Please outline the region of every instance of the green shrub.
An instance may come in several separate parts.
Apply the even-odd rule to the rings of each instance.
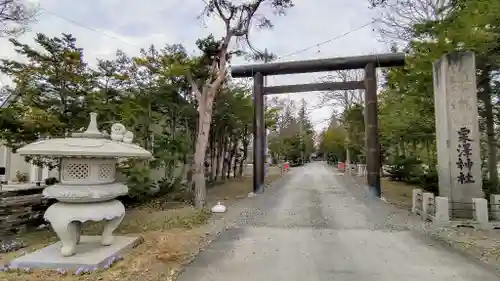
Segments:
[[[418,184],[421,188],[427,192],[431,192],[435,194],[436,196],[439,192],[438,183],[438,174],[436,169],[430,169],[426,172],[421,174],[418,178],[419,180]]]
[[[422,162],[415,157],[408,157],[401,155],[393,158],[390,162],[389,177],[391,180],[402,181],[409,181],[413,179],[411,178],[418,177],[422,172],[420,166]]]
[[[485,198],[489,200],[490,195],[493,194],[498,193],[497,190],[500,190],[500,187],[497,183],[496,187],[485,175],[483,178],[483,181],[482,188],[485,195]]]
[[[330,153],[327,154],[327,163],[330,165],[335,165],[339,162],[339,158],[335,154],[330,152]]]
[[[127,196],[131,201],[142,201],[149,197],[151,193],[151,189],[156,185],[156,182],[151,179],[150,174],[151,170],[148,165],[144,165],[138,161],[130,160],[123,163],[119,166],[119,170],[125,177],[125,184],[129,187],[129,192]]]

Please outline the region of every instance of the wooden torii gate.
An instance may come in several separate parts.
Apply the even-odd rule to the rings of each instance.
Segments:
[[[264,95],[303,92],[365,89],[365,143],[367,171],[367,179],[370,195],[381,197],[380,176],[381,159],[378,126],[376,67],[390,67],[403,66],[405,61],[405,53],[390,53],[385,54],[298,61],[269,63],[235,66],[231,68],[231,74],[233,78],[254,77],[253,89],[254,115],[254,124],[253,133],[254,137],[253,148],[253,193],[264,193],[265,166],[264,162],[265,156],[266,130],[264,120]],[[342,70],[359,69],[364,69],[365,74],[364,81],[335,82],[287,85],[264,87],[264,76],[321,72]]]

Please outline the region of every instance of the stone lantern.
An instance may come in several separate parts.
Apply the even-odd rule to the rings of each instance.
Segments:
[[[145,159],[153,157],[150,152],[132,143],[133,133],[129,131],[121,124],[112,124],[110,136],[102,133],[98,130],[96,113],[90,113],[90,123],[86,131],[82,133],[73,133],[71,137],[42,140],[26,145],[18,150],[19,155],[40,156],[47,156],[60,159],[59,166],[60,183],[46,187],[43,192],[44,196],[59,201],[49,207],[44,216],[45,220],[49,221],[61,242],[60,252],[65,258],[74,255],[77,244],[80,242],[81,224],[88,221],[107,221],[100,239],[100,245],[107,246],[113,244],[113,232],[123,220],[125,213],[125,208],[123,204],[114,198],[128,194],[128,187],[122,183],[115,182],[116,165],[119,158],[140,158]]]

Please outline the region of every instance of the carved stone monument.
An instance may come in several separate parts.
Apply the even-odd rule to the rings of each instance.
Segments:
[[[473,52],[458,52],[443,55],[433,66],[435,108],[439,185],[439,196],[448,197],[451,204],[452,214],[457,217],[472,217],[472,198],[483,198],[480,147],[480,140],[478,118],[475,57]]]
[[[42,140],[26,145],[18,150],[20,155],[42,156],[60,158],[60,183],[44,188],[43,196],[56,199],[60,202],[55,203],[48,208],[44,216],[61,241],[58,243],[59,253],[54,253],[54,245],[51,250],[45,249],[46,260],[54,259],[56,264],[71,267],[71,256],[75,255],[78,262],[85,260],[85,255],[95,259],[103,259],[98,254],[105,255],[105,250],[99,249],[99,245],[114,248],[109,245],[117,247],[114,252],[119,251],[120,245],[114,245],[113,231],[118,227],[125,215],[125,208],[123,204],[114,198],[128,193],[128,187],[122,183],[115,182],[115,169],[118,158],[151,158],[150,152],[132,143],[133,133],[126,130],[122,124],[112,124],[110,137],[100,132],[97,126],[97,113],[90,113],[90,123],[86,131],[82,133],[74,133],[71,137]],[[106,221],[105,227],[101,237],[86,237],[84,242],[81,236],[81,224],[88,221]],[[12,264],[25,267],[32,260],[31,267],[50,267],[50,263],[36,262],[37,252],[30,254],[17,260]],[[121,244],[127,245],[130,237],[123,237]],[[90,261],[87,265],[98,265],[100,260]],[[81,247],[82,253],[77,252],[78,246],[83,243],[87,245]],[[42,250],[37,253],[39,258],[44,255]]]

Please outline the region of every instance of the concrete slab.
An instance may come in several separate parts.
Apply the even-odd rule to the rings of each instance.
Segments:
[[[100,246],[100,236],[81,236],[81,240],[76,249],[76,254],[70,257],[63,257],[60,253],[61,243],[57,242],[39,250],[16,259],[11,262],[9,268],[32,268],[55,269],[65,269],[92,268],[103,268],[108,262],[110,258],[119,256],[141,243],[142,239],[139,237],[134,237],[116,236],[113,244],[109,246]]]

